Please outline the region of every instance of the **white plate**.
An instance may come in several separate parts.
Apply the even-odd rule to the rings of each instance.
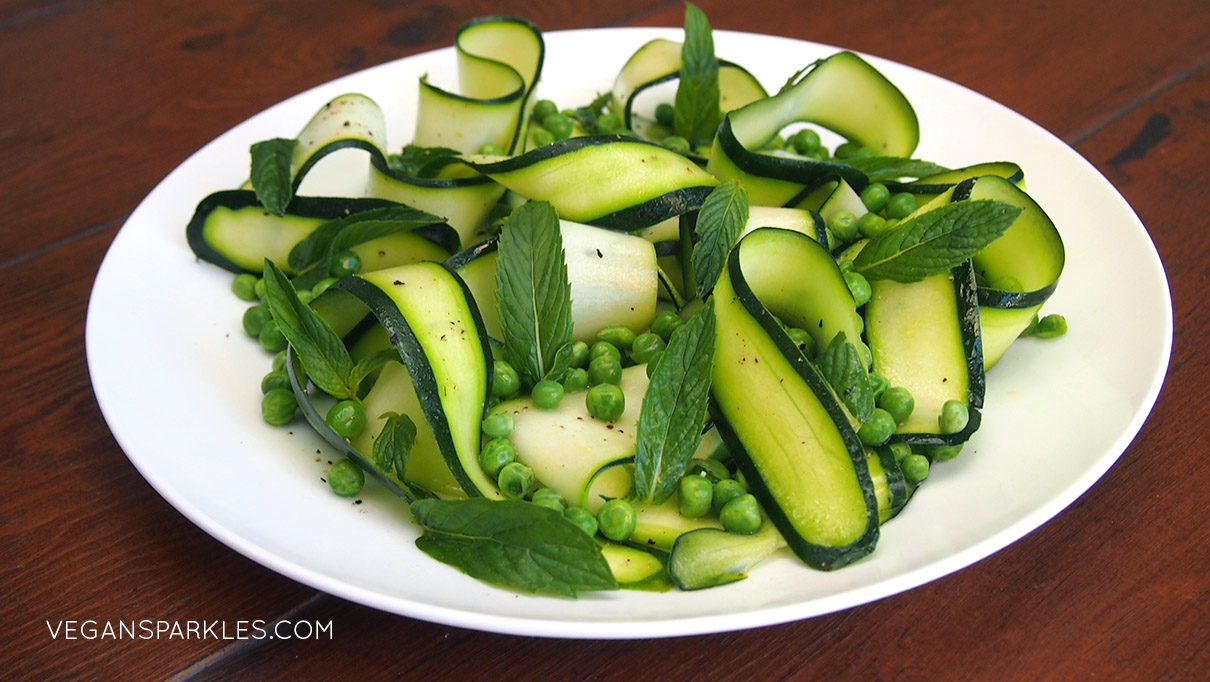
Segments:
[[[454,84],[454,56],[449,48],[354,73],[284,101],[220,136],[172,172],[141,204],[118,234],[97,276],[87,319],[87,354],[95,392],[108,424],[131,461],[160,494],[205,531],[251,559],[317,589],[384,610],[444,624],[499,632],[554,637],[642,638],[726,631],[791,621],[843,609],[910,589],[971,564],[1018,539],[1061,511],[1103,474],[1136,435],[1157,396],[1168,363],[1172,332],[1171,302],[1162,266],[1141,222],[1107,180],[1064,143],[1009,109],[943,79],[883,60],[871,59],[915,104],[923,129],[917,155],[955,168],[984,161],[1014,160],[1024,167],[1031,192],[1058,225],[1067,246],[1067,267],[1048,309],[1066,315],[1071,331],[1058,341],[1021,340],[990,374],[982,428],[958,460],[937,466],[921,493],[886,529],[873,556],[833,573],[814,572],[787,555],[762,563],[746,581],[704,592],[586,594],[576,601],[520,596],[478,582],[418,552],[405,505],[369,483],[359,506],[332,494],[319,479],[331,455],[300,418],[288,431],[267,426],[260,418],[258,382],[271,358],[243,334],[239,321],[246,305],[230,293],[231,274],[195,260],[185,242],[184,227],[201,197],[244,181],[251,142],[296,133],[320,105],[339,94],[362,91],[380,103],[387,114],[392,149],[410,141],[417,79],[426,72],[437,83]],[[565,105],[582,104],[611,86],[614,75],[634,49],[653,37],[681,38],[679,29],[607,29],[550,33],[540,93]],[[773,89],[798,68],[836,49],[784,38],[716,31],[717,54],[743,64]],[[355,152],[340,152],[333,163],[358,163]]]

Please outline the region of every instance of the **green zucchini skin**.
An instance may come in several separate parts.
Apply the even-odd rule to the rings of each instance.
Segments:
[[[747,174],[800,184],[805,187],[782,205],[789,207],[797,206],[808,193],[827,182],[842,179],[859,191],[870,183],[866,174],[850,165],[839,162],[780,157],[752,152],[745,148],[733,131],[731,119],[727,117],[722,121],[715,140],[719,148],[739,169]]]
[[[234,262],[230,249],[215,243],[207,235],[208,222],[218,208],[238,212],[250,211],[263,219],[267,214],[252,190],[226,190],[213,193],[199,203],[186,229],[186,240],[191,249],[199,259],[235,273],[260,273],[266,254],[248,254],[247,261],[259,260],[260,266],[247,267]],[[313,229],[328,220],[342,218],[361,211],[399,206],[397,202],[381,199],[296,196],[287,207],[286,216],[314,221]],[[447,233],[439,229],[422,228],[416,231],[443,248],[451,246]],[[287,258],[279,257],[272,260],[285,268]]]
[[[352,294],[366,304],[388,333],[410,374],[425,416],[450,471],[467,496],[500,499],[501,495],[489,478],[482,471],[478,462],[479,426],[484,414],[483,404],[491,391],[492,374],[490,369],[493,362],[486,329],[470,291],[456,272],[443,264],[429,263],[431,267],[441,268],[456,285],[456,294],[463,298],[474,327],[475,342],[482,357],[482,365],[475,368],[451,368],[468,374],[459,376],[458,382],[468,383],[479,389],[481,405],[475,416],[466,415],[467,423],[453,425],[443,402],[443,387],[437,378],[421,337],[432,343],[432,331],[422,326],[433,320],[408,320],[391,296],[377,285],[361,277],[344,278],[331,286]],[[466,446],[459,449],[453,428],[467,430]],[[422,324],[420,335],[412,326],[416,323]]]
[[[744,278],[741,262],[743,240],[730,255],[728,265],[713,296],[719,319],[710,413],[719,432],[763,508],[795,554],[809,565],[822,570],[838,569],[871,553],[879,536],[878,507],[866,459],[866,454],[846,411],[818,369],[799,350]],[[729,335],[741,336],[751,334],[736,347],[779,354],[781,359],[766,354],[765,363],[788,362],[789,369],[769,392],[773,396],[806,387],[799,395],[815,402],[799,407],[814,414],[803,414],[793,433],[771,434],[779,443],[792,442],[801,434],[830,423],[836,432],[818,434],[817,445],[789,449],[765,446],[757,437],[746,443],[739,435],[736,419],[757,418],[742,414],[744,378],[728,364],[760,363],[758,355],[728,358]],[[843,542],[815,541],[807,535],[823,536],[835,530],[815,525],[816,518],[804,520],[805,528],[795,524],[788,509],[812,500],[814,495],[829,495],[828,513],[814,512],[815,517],[848,516],[844,532],[849,539]],[[801,461],[811,461],[835,471],[830,475],[841,489],[814,490],[810,477],[786,478]],[[803,240],[812,245],[831,268],[837,268],[826,249],[801,233],[775,229],[778,238]],[[834,327],[838,322],[820,320],[820,325]],[[798,509],[799,516],[813,516],[810,510]],[[785,494],[774,494],[772,480]],[[836,306],[836,312],[852,305],[851,295],[847,306]],[[729,383],[738,393],[728,395]],[[750,237],[768,232],[758,229]],[[747,374],[759,376],[764,369]]]

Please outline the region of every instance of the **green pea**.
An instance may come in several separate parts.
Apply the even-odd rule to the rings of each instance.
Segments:
[[[835,157],[839,159],[848,159],[859,155],[864,147],[860,144],[853,141],[847,141],[837,146],[835,152]]]
[[[596,516],[601,534],[607,538],[616,542],[621,542],[630,538],[637,526],[637,514],[632,504],[624,499],[613,499],[606,502],[598,511]]]
[[[808,152],[805,156],[814,160],[829,160],[830,156],[829,151],[826,147],[821,146],[819,149]]]
[[[505,151],[497,145],[489,142],[480,146],[478,150],[478,154],[485,155],[492,155],[497,156],[504,155]]]
[[[960,443],[955,445],[936,445],[924,446],[925,454],[935,462],[949,461],[958,456],[963,449],[964,444]]]
[[[557,113],[546,117],[542,121],[542,126],[551,133],[556,140],[561,140],[566,139],[571,136],[573,129],[572,119],[561,113]]]
[[[514,419],[512,414],[506,411],[490,413],[482,422],[481,429],[484,435],[490,438],[506,438],[511,435],[515,427]]]
[[[553,410],[558,407],[564,395],[564,387],[558,382],[551,380],[543,380],[535,384],[531,394],[535,405],[540,409],[549,410]]]
[[[810,333],[800,328],[787,328],[787,334],[791,340],[808,359],[813,358],[816,353],[816,348],[814,340]]]
[[[766,143],[762,149],[771,150],[783,150],[786,146],[786,140],[780,135],[776,135]]]
[[[329,273],[332,277],[339,278],[347,277],[360,272],[362,268],[362,261],[360,256],[356,253],[350,250],[339,252],[333,256],[329,269]]]
[[[569,370],[564,379],[563,386],[564,392],[567,393],[582,390],[588,387],[589,383],[588,375],[586,370],[582,368],[574,368]]]
[[[495,478],[499,476],[504,467],[514,462],[517,454],[516,448],[511,441],[505,438],[493,438],[486,443],[481,450],[479,456],[480,465],[485,474]]]
[[[675,110],[673,105],[666,102],[662,102],[656,106],[654,114],[656,122],[666,127],[673,127],[675,119]]]
[[[945,434],[950,434],[957,433],[966,428],[969,420],[969,411],[966,404],[957,400],[948,400],[943,404],[941,413],[938,418],[941,432]]]
[[[907,192],[900,192],[890,196],[886,204],[886,211],[888,218],[895,219],[904,219],[918,208],[918,203],[915,195]]]
[[[541,122],[547,117],[559,111],[557,104],[548,99],[543,99],[535,103],[533,110],[533,116],[534,120]]]
[[[897,424],[904,423],[914,410],[914,399],[910,392],[905,387],[891,387],[884,391],[877,400],[877,406],[888,412]]]
[[[650,331],[658,336],[666,343],[669,341],[673,333],[682,326],[683,322],[677,313],[669,310],[665,310],[658,313],[653,319],[651,323]]]
[[[598,522],[595,516],[586,508],[582,506],[571,506],[563,511],[564,518],[570,521],[579,527],[587,534],[591,537],[596,535],[598,528]]]
[[[864,306],[870,299],[872,295],[872,289],[868,280],[860,273],[854,271],[844,273],[844,278],[857,307]]]
[[[636,337],[632,345],[630,355],[632,360],[637,364],[642,364],[648,362],[655,353],[661,351],[665,348],[665,342],[660,336],[654,333],[647,332]]]
[[[671,135],[664,138],[661,142],[662,146],[681,155],[688,155],[691,150],[691,146],[687,139],[681,136]]]
[[[618,348],[611,343],[604,341],[597,341],[590,346],[588,357],[589,362],[603,355],[607,355],[613,358],[620,363],[622,356]]]
[[[885,410],[881,408],[874,408],[872,415],[858,430],[858,436],[862,443],[868,446],[877,446],[886,442],[895,433],[896,425],[893,417]]]
[[[860,217],[857,222],[858,231],[867,238],[871,238],[887,229],[887,223],[881,216],[873,212],[869,212]]]
[[[1066,321],[1063,316],[1056,314],[1050,314],[1040,319],[1035,330],[1035,335],[1039,338],[1046,339],[1053,338],[1064,335],[1068,329]]]
[[[589,359],[589,347],[584,341],[575,341],[570,345],[569,362],[569,366],[573,368],[583,367]]]
[[[267,295],[266,284],[263,278],[259,278],[254,285],[254,291],[258,300],[264,301]]]
[[[275,355],[272,362],[272,371],[285,371],[286,369],[287,352],[284,349]]]
[[[620,351],[630,349],[636,337],[635,332],[624,326],[618,325],[614,325],[605,328],[598,332],[597,337],[602,341],[610,343]]]
[[[613,113],[604,113],[597,118],[594,125],[597,133],[604,134],[612,133],[623,127],[620,117]]]
[[[565,498],[558,492],[550,488],[540,488],[531,495],[531,500],[534,504],[547,507],[556,511],[562,513],[567,509],[567,503]]]
[[[364,429],[366,422],[366,416],[363,408],[358,402],[346,399],[338,402],[329,409],[325,418],[326,423],[342,438],[349,439],[357,437]]]
[[[890,194],[888,189],[883,183],[869,183],[860,193],[860,197],[869,212],[876,213],[882,211],[889,201]],[[838,158],[846,158],[840,156],[838,148]]]
[[[694,476],[703,477],[710,481],[712,484],[718,481],[732,478],[731,473],[723,462],[715,459],[705,458],[693,458],[687,468],[685,476]]]
[[[623,392],[616,384],[603,383],[592,386],[586,393],[586,409],[593,418],[603,421],[614,421],[621,416],[625,408],[625,398]]]
[[[272,320],[271,314],[266,306],[262,305],[255,305],[249,307],[244,313],[242,319],[242,324],[245,331],[248,335],[255,338],[259,336],[261,330],[265,323]]]
[[[848,242],[854,239],[858,232],[857,218],[852,212],[846,211],[837,211],[827,220],[827,227],[838,241],[842,243]]]
[[[876,401],[890,386],[889,381],[882,375],[872,371],[868,376],[871,393]]]
[[[679,493],[678,508],[681,515],[687,518],[699,518],[710,512],[713,493],[713,485],[707,477],[693,475],[686,475],[679,480]]]
[[[821,141],[819,134],[813,130],[807,128],[803,128],[794,134],[791,139],[791,143],[795,151],[802,155],[806,155],[813,151],[817,151],[820,147]]]
[[[273,353],[277,353],[283,350],[288,346],[288,342],[275,321],[269,320],[262,326],[258,335],[258,340],[261,346],[266,350]]]
[[[744,494],[727,502],[719,511],[720,521],[726,531],[739,534],[750,534],[758,530],[761,524],[760,508],[754,496],[750,494]]]
[[[283,370],[273,370],[265,375],[262,379],[261,384],[262,394],[268,393],[271,390],[277,388],[284,388],[289,389],[291,388],[287,372]]]
[[[549,145],[555,141],[555,137],[548,129],[538,127],[531,130],[530,136],[535,148]]]
[[[329,467],[327,474],[327,482],[334,493],[343,497],[352,497],[360,493],[364,485],[365,475],[361,468],[349,459],[345,458],[337,461]]]
[[[498,485],[501,491],[507,498],[516,500],[524,498],[528,493],[534,482],[534,474],[531,468],[522,463],[514,461],[504,466],[500,471],[498,477]]]
[[[929,461],[925,456],[918,454],[911,454],[903,458],[900,463],[900,467],[903,474],[906,479],[914,483],[918,483],[926,479],[929,473],[930,466]]]
[[[1020,292],[1024,291],[1023,286],[1017,278],[1011,275],[1003,275],[990,282],[990,288],[1011,292]]]
[[[496,360],[493,364],[492,395],[501,398],[507,398],[517,393],[520,389],[520,378],[516,369],[509,363],[503,360]]]
[[[261,404],[262,416],[267,423],[279,426],[287,424],[293,419],[298,406],[296,396],[291,390],[283,388],[274,388],[263,395]]]
[[[659,350],[650,357],[646,365],[645,373],[649,380],[650,379],[658,366],[659,361],[665,352],[664,350]]]
[[[255,286],[258,279],[256,276],[249,273],[241,273],[234,276],[232,284],[232,290],[235,295],[242,300],[251,302],[257,300],[257,296],[255,290]]]
[[[602,356],[592,360],[587,371],[587,377],[590,385],[611,384],[616,385],[620,383],[622,372],[621,362],[609,356]]]
[[[904,459],[912,454],[911,446],[906,443],[900,442],[893,442],[888,444],[888,446],[897,463],[902,463]]]
[[[1025,329],[1021,332],[1020,336],[1031,336],[1035,334],[1040,320],[1039,316],[1036,313]]]
[[[730,501],[747,493],[746,488],[738,481],[732,478],[721,480],[714,483],[712,493],[712,508],[716,513],[720,513],[722,508]]]

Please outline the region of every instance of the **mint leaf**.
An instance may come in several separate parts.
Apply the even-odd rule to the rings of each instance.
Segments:
[[[271,260],[266,259],[264,273],[266,289],[266,302],[275,322],[298,356],[310,380],[323,391],[338,399],[356,397],[357,385],[350,379],[354,365],[346,347],[327,322],[306,304],[300,301],[290,281]]]
[[[383,236],[445,221],[439,217],[411,206],[400,205],[362,211],[324,222],[291,249],[286,263],[297,273],[317,265],[323,265],[325,272],[334,253]]]
[[[704,300],[715,284],[723,269],[727,258],[743,230],[749,215],[748,190],[736,179],[719,185],[708,195],[698,213],[695,232],[701,238],[692,251],[692,267],[696,285],[696,297]]]
[[[838,332],[818,359],[817,364],[820,371],[853,416],[863,422],[869,419],[874,409],[874,400],[862,354],[857,347],[847,341],[844,332]]]
[[[674,131],[676,135],[686,138],[693,147],[711,144],[721,120],[718,74],[718,61],[715,56],[711,27],[705,14],[692,3],[686,3],[684,31],[686,37],[682,47],[682,61],[675,99]]]
[[[880,182],[888,180],[898,180],[904,178],[920,178],[949,171],[949,169],[928,161],[914,159],[894,157],[867,157],[845,159],[845,163],[865,173],[871,182]]]
[[[458,150],[441,147],[423,147],[415,145],[406,145],[399,154],[391,155],[387,158],[388,168],[395,173],[406,176],[421,178],[431,178],[436,176],[437,172],[446,165],[455,161],[462,155]]]
[[[654,369],[649,386],[643,400],[637,426],[634,483],[634,495],[641,500],[661,503],[671,495],[701,440],[710,386],[715,334],[714,305],[706,304],[684,325],[674,333]]]
[[[597,542],[555,510],[522,501],[491,501],[481,497],[463,500],[419,500],[411,504],[411,511],[425,532],[416,541],[417,547],[434,558],[482,581],[521,592],[574,598],[581,591],[617,589],[617,584]]]
[[[293,196],[292,162],[296,139],[274,138],[253,144],[250,149],[251,159],[250,179],[257,198],[267,210],[279,216],[283,215]]]
[[[947,204],[907,220],[875,236],[862,250],[853,263],[855,270],[869,278],[891,279],[903,283],[919,281],[925,277],[948,271],[970,258],[1001,236],[1016,219],[1022,209],[1002,201],[988,200],[969,200]]]
[[[548,202],[529,202],[515,209],[504,226],[497,250],[496,283],[497,306],[504,343],[504,357],[518,372],[526,385],[533,386],[545,376],[558,348],[571,340],[572,328],[570,288],[558,217],[553,207]]]
[[[389,361],[401,362],[401,356],[397,348],[392,346],[360,359],[349,372],[349,385],[355,388],[359,387],[363,380],[374,371]]]
[[[401,481],[404,477],[409,454],[414,444],[417,432],[416,426],[408,415],[390,413],[386,422],[373,444],[373,463],[380,470],[389,474],[394,472]]]

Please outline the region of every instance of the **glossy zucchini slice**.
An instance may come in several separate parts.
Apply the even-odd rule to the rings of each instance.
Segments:
[[[801,233],[765,228],[745,236],[733,251],[712,297],[718,319],[711,407],[716,426],[762,506],[796,555],[813,567],[828,570],[843,566],[871,553],[878,537],[878,507],[863,445],[859,441],[851,417],[819,371],[790,340],[778,318],[819,336],[821,348],[840,331],[858,338],[855,305],[834,260],[825,248]],[[788,272],[802,273],[799,277],[786,278]]]
[[[349,292],[365,303],[387,332],[408,371],[427,423],[449,470],[466,495],[502,499],[494,481],[481,470],[478,457],[481,439],[480,430],[488,394],[492,359],[483,323],[469,291],[457,274],[440,263],[417,263],[342,279],[332,287]]]
[[[717,586],[745,579],[752,567],[782,547],[786,546],[786,541],[770,521],[766,519],[754,534],[743,535],[715,529],[698,529],[680,536],[674,544],[670,554],[668,568],[670,579],[681,590],[694,590]]]

